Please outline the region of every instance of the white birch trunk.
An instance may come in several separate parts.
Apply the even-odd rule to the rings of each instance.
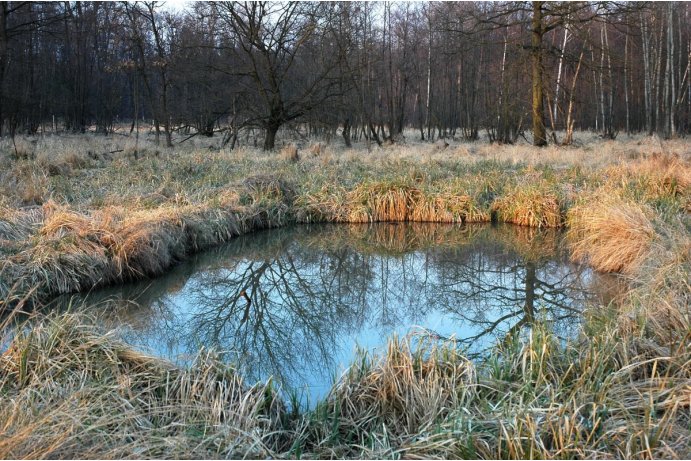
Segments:
[[[663,26],[661,23],[657,41],[656,52],[655,79],[654,78],[655,86],[655,121],[656,131],[661,132],[663,127],[661,123],[660,114],[661,103],[660,98],[661,98],[662,62],[662,48]]]
[[[602,128],[603,132],[606,131],[606,119],[605,108],[603,76],[604,64],[605,57],[604,34],[604,24],[603,24],[600,31],[601,51],[601,56],[599,70],[599,84],[600,88],[599,93],[599,98],[601,110],[601,116]]]
[[[569,31],[567,22],[564,29],[564,37],[558,66],[558,70],[556,83],[554,103],[553,112],[553,119],[555,126],[558,120],[558,107],[561,79],[565,50],[567,44]],[[503,62],[502,64],[502,76],[503,74]],[[505,51],[506,49],[506,41],[505,43]]]
[[[651,101],[652,103],[651,92],[650,53],[649,39],[646,20],[641,12],[640,16],[644,67],[644,97],[645,119],[646,130],[650,135],[653,131],[652,124],[652,114]]]
[[[612,132],[613,112],[613,92],[614,94],[611,60],[611,55],[609,46],[608,35],[607,23],[605,22],[604,32],[605,44],[605,48],[607,56],[607,63],[609,84],[610,88],[609,89],[608,110],[607,125],[605,125],[605,131]]]

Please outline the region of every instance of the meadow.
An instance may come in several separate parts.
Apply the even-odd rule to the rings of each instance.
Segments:
[[[638,135],[608,141],[580,132],[575,146],[536,148],[527,144],[499,145],[450,141],[448,145],[415,142],[369,149],[362,143],[351,149],[324,142],[305,142],[268,153],[254,148],[218,149],[218,139],[194,138],[170,150],[124,136],[69,135],[0,140],[0,246],[0,304],[7,336],[0,366],[0,458],[217,458],[222,457],[391,458],[682,458],[691,456],[691,264],[691,147],[686,139],[666,141]],[[36,311],[53,296],[159,275],[190,255],[254,230],[308,222],[369,222],[373,221],[504,222],[523,226],[565,228],[572,258],[599,271],[618,273],[630,287],[613,305],[589,307],[580,337],[565,344],[553,336],[548,325],[534,324],[528,337],[506,337],[483,362],[468,360],[454,344],[429,341],[413,348],[407,338],[391,338],[387,351],[358,360],[314,410],[301,412],[289,405],[272,382],[249,383],[212,351],[202,350],[193,366],[181,368],[127,347],[113,331],[103,331],[94,320],[76,313],[37,314],[25,328],[9,328],[18,313]]]

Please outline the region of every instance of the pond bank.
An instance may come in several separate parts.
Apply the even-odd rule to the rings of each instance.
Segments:
[[[44,300],[55,295],[159,275],[178,262],[195,253],[250,231],[304,222],[504,222],[537,227],[569,227],[575,259],[591,264],[596,270],[634,272],[656,235],[652,222],[658,214],[684,214],[690,205],[691,168],[680,160],[656,157],[619,167],[586,172],[579,168],[555,171],[549,165],[520,167],[491,163],[460,166],[441,163],[429,165],[409,164],[389,165],[396,174],[392,179],[375,179],[372,173],[359,172],[335,181],[332,176],[364,167],[357,162],[323,168],[305,163],[297,172],[293,164],[281,164],[275,175],[252,176],[217,186],[218,178],[209,178],[220,160],[207,161],[200,181],[206,186],[195,189],[192,179],[179,193],[163,190],[153,197],[143,193],[132,203],[94,205],[95,197],[59,204],[53,200],[29,209],[4,207],[0,215],[1,263],[0,274],[0,306],[25,300]],[[178,174],[179,164],[195,159],[181,157],[168,167]],[[118,183],[136,180],[129,175],[110,186],[116,193]],[[152,174],[159,162],[142,167]],[[99,178],[110,172],[97,170]],[[185,183],[183,175],[175,181]]]

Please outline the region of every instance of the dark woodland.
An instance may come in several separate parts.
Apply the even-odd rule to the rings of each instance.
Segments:
[[[421,140],[456,137],[471,141],[484,136],[493,142],[512,143],[528,135],[534,145],[571,143],[574,130],[592,130],[611,140],[621,132],[643,132],[668,138],[688,134],[691,108],[689,3],[683,2],[533,2],[366,3],[272,2],[192,2],[177,10],[161,2],[1,2],[0,28],[0,135],[7,136],[45,132],[134,131],[141,122],[153,126],[157,142],[171,146],[172,133],[194,136],[221,134],[231,149],[242,130],[258,130],[265,150],[275,146],[279,129],[299,131],[303,135],[339,136],[346,145],[365,138],[377,143],[396,142],[406,128],[413,128]]]

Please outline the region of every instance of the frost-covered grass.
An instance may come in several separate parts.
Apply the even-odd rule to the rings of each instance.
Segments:
[[[289,413],[270,383],[247,383],[232,369],[204,352],[193,368],[182,370],[134,351],[80,317],[62,315],[39,319],[17,334],[0,360],[0,457],[318,457],[657,458],[690,457],[691,355],[690,271],[691,150],[685,140],[661,141],[640,137],[607,142],[590,138],[574,147],[497,146],[451,141],[447,149],[410,140],[406,145],[367,149],[363,142],[347,150],[338,141],[318,148],[299,146],[299,158],[244,147],[231,151],[211,149],[219,140],[195,139],[169,151],[128,137],[68,136],[18,140],[19,157],[8,140],[0,141],[0,155],[6,167],[0,174],[0,309],[10,310],[58,294],[160,274],[192,253],[256,229],[298,222],[355,222],[385,220],[461,222],[503,221],[528,226],[567,227],[573,257],[599,270],[625,273],[632,289],[612,310],[592,305],[579,338],[565,345],[555,339],[547,327],[536,326],[528,339],[507,338],[487,361],[475,363],[460,355],[452,344],[427,344],[413,350],[407,342],[393,339],[383,355],[360,359],[313,412]]]

